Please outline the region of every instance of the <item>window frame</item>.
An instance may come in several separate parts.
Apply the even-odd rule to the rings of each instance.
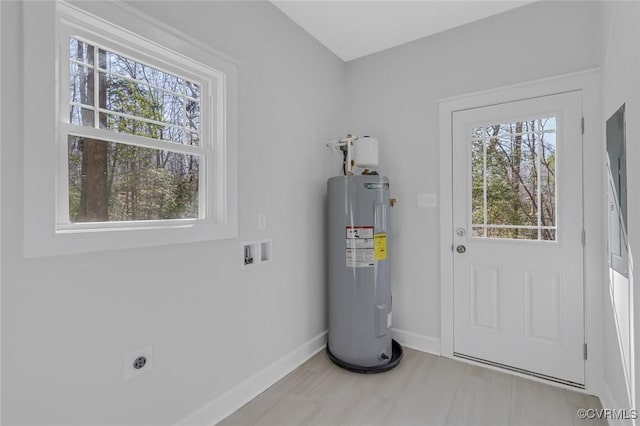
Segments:
[[[33,257],[233,238],[237,237],[237,149],[236,145],[237,123],[237,63],[184,34],[170,28],[160,34],[158,27],[167,28],[166,24],[145,15],[130,6],[116,3],[98,10],[97,15],[64,2],[55,2],[37,10],[27,2],[25,6],[25,92],[33,92],[32,96],[25,96],[25,149],[24,153],[25,175],[25,257]],[[105,141],[199,155],[199,213],[197,218],[98,222],[69,222],[68,135],[83,136]],[[199,146],[191,146],[92,127],[71,124],[69,118],[69,41],[72,37],[200,85],[201,121]],[[27,125],[34,111],[43,115],[43,127]],[[32,161],[34,154],[58,159],[37,167]],[[34,105],[37,89],[43,92],[43,105]],[[47,71],[54,76],[54,84],[47,84]],[[54,99],[53,105],[47,105],[46,99]],[[41,27],[34,33],[26,34],[35,27]],[[44,133],[53,128],[53,133]]]
[[[148,42],[141,40],[136,40],[126,46],[118,44],[114,49],[114,41],[105,40],[102,34],[64,22],[59,26],[58,43],[60,61],[60,105],[58,109],[60,132],[58,136],[60,148],[59,180],[60,184],[58,188],[57,230],[61,232],[88,229],[101,229],[128,228],[163,225],[170,226],[199,221],[215,221],[216,205],[219,203],[216,196],[222,188],[216,186],[213,172],[218,164],[215,148],[224,137],[224,126],[216,126],[224,112],[224,108],[213,101],[224,95],[224,75],[218,71],[200,66],[191,60],[181,58],[169,51],[162,52],[166,58],[150,58],[143,50],[149,49]],[[110,142],[198,155],[200,159],[199,176],[199,213],[197,219],[175,219],[97,222],[69,222],[68,156],[67,141],[69,136],[80,136]],[[196,83],[200,85],[200,98],[201,114],[199,147],[158,140],[93,127],[70,124],[68,111],[70,107],[69,90],[69,38],[81,40],[99,49],[120,55],[129,59]],[[191,67],[178,67],[168,61],[189,60]],[[94,63],[94,72],[98,72],[99,66]],[[188,68],[201,68],[199,74],[197,69]]]

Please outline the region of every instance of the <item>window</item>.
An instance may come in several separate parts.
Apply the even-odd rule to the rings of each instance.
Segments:
[[[501,238],[552,241],[556,241],[556,182],[555,178],[556,152],[556,117],[543,117],[534,119],[473,128],[470,135],[471,151],[472,224],[473,236],[477,238]]]
[[[206,174],[206,155],[213,155],[206,142],[201,144],[201,121],[206,129],[211,117],[202,116],[201,84],[161,70],[71,36],[69,42],[69,118],[63,131],[68,143],[67,165],[68,169],[67,201],[68,217],[59,218],[72,223],[150,220],[195,219],[206,216],[206,185],[203,178]]]
[[[25,253],[26,257],[230,238],[237,236],[236,116],[237,70],[233,60],[125,4],[84,4],[81,9],[62,1],[48,4],[38,9],[25,3],[25,28],[42,28],[35,34],[25,35],[25,117],[42,117],[37,126],[25,125],[25,198]],[[56,99],[53,115],[48,101]]]

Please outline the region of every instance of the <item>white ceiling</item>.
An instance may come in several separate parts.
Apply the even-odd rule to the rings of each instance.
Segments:
[[[531,3],[536,0],[506,1],[467,0],[447,1],[416,0],[412,1],[323,0],[294,0],[282,1],[272,0],[273,4],[343,60],[348,61],[474,21]]]

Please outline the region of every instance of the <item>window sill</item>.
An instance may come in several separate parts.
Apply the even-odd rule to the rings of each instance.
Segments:
[[[131,226],[123,227],[121,223],[116,227],[104,228],[81,228],[65,225],[63,229],[46,233],[42,231],[25,236],[24,257],[29,258],[116,250],[181,244],[237,238],[237,223],[220,224],[196,220],[189,220],[177,224],[173,220],[171,225],[164,224],[160,225],[152,222],[145,226]]]
[[[159,221],[151,220],[108,222],[92,222],[65,224],[59,224],[56,228],[56,234],[94,232],[132,231],[138,230],[163,229],[179,228],[183,229],[206,224],[212,224],[213,222],[200,219],[178,219],[176,220],[165,220]]]

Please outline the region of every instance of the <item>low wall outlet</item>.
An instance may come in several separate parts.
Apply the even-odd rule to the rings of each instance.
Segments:
[[[125,376],[125,380],[129,380],[135,377],[148,372],[152,369],[153,365],[152,350],[152,346],[148,346],[126,354],[124,358]]]

